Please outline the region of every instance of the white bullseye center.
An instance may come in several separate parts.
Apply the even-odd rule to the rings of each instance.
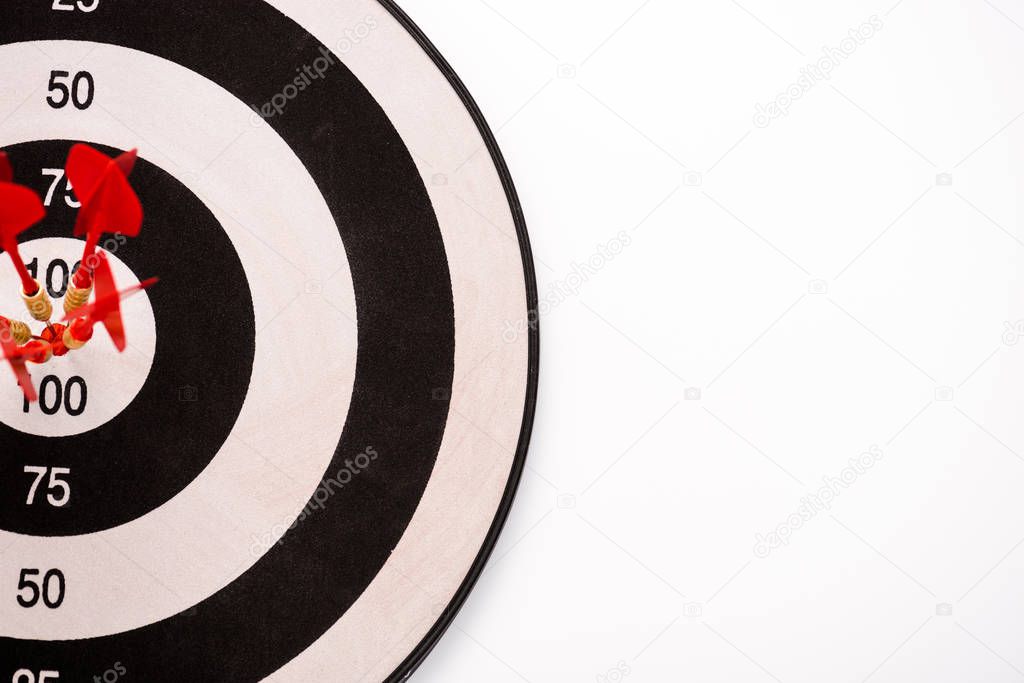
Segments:
[[[129,345],[123,353],[118,353],[105,329],[99,325],[95,328],[93,339],[82,348],[52,359],[44,365],[28,365],[40,402],[27,404],[9,369],[0,367],[0,421],[16,430],[33,435],[59,437],[77,435],[101,426],[117,416],[132,402],[145,383],[152,366],[156,344],[156,328],[153,310],[146,292],[141,292],[122,302],[121,311]],[[63,317],[63,296],[70,282],[71,272],[81,257],[83,241],[69,238],[43,238],[23,242],[20,250],[25,261],[48,292],[54,305],[53,323]],[[19,295],[20,283],[12,267],[0,268],[0,315],[27,323],[36,335],[41,335],[46,325],[31,319]],[[119,289],[139,284],[139,278],[118,257],[116,252],[126,244],[126,238],[112,236],[100,243],[107,255]]]

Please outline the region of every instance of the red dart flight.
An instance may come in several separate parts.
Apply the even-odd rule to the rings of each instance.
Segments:
[[[26,268],[18,250],[18,235],[42,220],[46,213],[41,200],[33,191],[26,187],[14,184],[2,178],[10,176],[10,168],[5,156],[0,161],[0,247],[9,254],[22,281],[23,292],[29,295],[36,294],[37,286]]]
[[[100,253],[97,258],[98,263],[94,271],[95,291],[96,297],[94,302],[90,305],[77,309],[64,317],[64,321],[75,320],[81,318],[86,322],[85,329],[81,331],[85,342],[91,335],[94,324],[101,323],[107,330],[119,352],[123,352],[126,347],[126,341],[120,309],[120,301],[157,283],[158,278],[152,278],[118,293],[109,263],[104,254]]]
[[[30,375],[26,367],[26,354],[16,344],[7,319],[0,318],[0,345],[5,359],[10,365],[26,398],[31,402],[35,402],[38,398]]]
[[[82,206],[79,213],[74,232],[75,236],[88,236],[83,256],[83,264],[92,255],[103,233],[117,233],[131,237],[138,236],[143,220],[143,211],[140,201],[128,182],[128,178],[134,167],[137,156],[137,150],[129,151],[113,159],[85,144],[77,144],[72,147],[66,166],[67,176]]]

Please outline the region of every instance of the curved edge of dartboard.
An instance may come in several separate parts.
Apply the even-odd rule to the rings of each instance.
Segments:
[[[535,316],[529,327],[529,350],[527,390],[519,441],[510,477],[495,517],[482,546],[467,575],[439,619],[409,655],[387,680],[391,682],[408,680],[424,661],[451,625],[475,586],[492,554],[510,513],[526,463],[526,459],[532,432],[538,392],[540,344],[539,323]],[[503,185],[515,225],[523,262],[528,311],[535,312],[540,308],[534,261],[523,209],[512,177],[494,134],[480,108],[459,76],[433,43],[411,18],[392,0],[377,0],[416,41],[443,74],[471,116],[483,139]]]

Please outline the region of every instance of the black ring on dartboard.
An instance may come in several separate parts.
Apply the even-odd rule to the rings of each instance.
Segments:
[[[0,641],[0,660],[8,670],[37,667],[62,671],[62,680],[84,680],[120,661],[135,678],[149,682],[192,680],[254,681],[269,676],[305,649],[336,622],[374,579],[405,531],[433,469],[448,415],[448,401],[454,368],[454,308],[448,267],[440,230],[419,171],[385,113],[349,71],[339,64],[318,81],[318,87],[290,104],[286,115],[267,120],[306,166],[334,216],[351,266],[359,323],[355,381],[349,414],[335,417],[345,428],[325,479],[345,469],[345,461],[372,446],[380,457],[360,475],[357,484],[336,489],[328,505],[298,524],[238,579],[186,612],[125,633],[76,641],[46,642],[10,639]],[[0,5],[0,43],[57,38],[116,44],[163,57],[219,84],[244,103],[263,102],[295,78],[294,64],[312,63],[326,48],[272,6],[255,0],[212,4],[157,0],[146,2],[103,2],[89,15],[55,12],[34,0],[13,0]]]
[[[145,229],[135,240],[108,234],[102,242],[141,279],[159,275],[161,282],[147,292],[156,322],[156,345],[151,369],[140,391],[123,411],[100,427],[73,436],[49,437],[23,433],[0,422],[0,441],[5,447],[0,461],[0,481],[12,488],[26,484],[24,466],[67,467],[72,470],[72,493],[66,506],[26,505],[24,496],[0,495],[0,530],[36,536],[62,536],[92,533],[127,523],[166,503],[200,475],[224,445],[240,413],[249,385],[255,349],[255,323],[251,295],[244,268],[227,234],[209,209],[179,181],[144,159],[139,159],[131,179],[146,211]],[[44,197],[53,176],[40,175],[39,169],[62,167],[73,141],[47,140],[7,146],[16,175]],[[47,219],[24,236],[30,239],[72,236],[77,212],[58,196],[48,209]],[[73,356],[34,370],[37,378],[48,372],[73,374]],[[111,364],[119,362],[113,350],[95,343],[76,353],[107,353]],[[122,151],[95,144],[102,151],[113,156]],[[107,334],[98,327],[97,338]],[[52,419],[74,419],[59,415]]]
[[[486,539],[462,586],[426,637],[388,680],[404,679],[410,675],[453,619],[477,579],[487,557],[492,550],[507,516],[523,469],[530,428],[534,417],[537,394],[538,366],[540,340],[537,326],[533,325],[528,332],[529,352],[527,385],[519,443],[506,490],[493,524],[488,531]],[[192,670],[185,673],[192,676],[198,675],[210,680],[216,680],[218,673],[242,664],[240,659],[249,658],[260,659],[253,670],[268,671],[266,651],[243,649],[238,636],[253,629],[271,632],[264,634],[277,639],[268,646],[280,645],[283,650],[291,650],[281,657],[275,649],[272,658],[286,660],[300,653],[303,648],[295,645],[295,639],[278,631],[279,624],[269,624],[265,621],[250,622],[250,611],[244,610],[243,619],[232,622],[242,629],[233,633],[229,630],[212,631],[206,627],[194,637],[165,629],[159,633],[153,633],[153,626],[138,631],[151,634],[152,639],[167,655],[161,658],[161,666],[172,666],[174,672],[180,672],[195,664],[193,659],[181,659],[183,666],[176,666],[176,657],[181,657],[186,643],[203,646],[218,652],[226,667],[216,667],[213,671]],[[466,89],[429,41],[390,0],[378,0],[420,44],[451,83],[477,125],[505,188],[517,230],[523,261],[528,311],[537,311],[538,300],[536,280],[521,209],[510,177],[495,140]],[[163,29],[173,31],[176,27],[180,32],[172,39],[188,44],[186,49],[195,48],[209,50],[212,58],[224,58],[235,69],[244,66],[245,58],[237,53],[229,54],[240,44],[247,44],[245,33],[266,20],[267,8],[257,8],[253,2],[238,3],[245,9],[232,15],[238,18],[237,22],[231,23],[231,19],[224,19],[222,40],[214,44],[190,32],[191,27],[175,26],[171,22]],[[21,21],[0,25],[0,45],[15,40],[9,34],[37,32],[35,36],[19,35],[16,40],[35,40],[67,38],[104,42],[98,30],[88,31],[80,27],[74,31],[70,22],[60,22],[47,27],[44,22],[52,16],[46,16],[41,5],[33,8],[28,0],[7,1],[4,10]],[[6,666],[9,660],[3,653],[18,651],[19,661],[27,661],[30,656],[33,663],[41,665],[53,663],[66,664],[81,660],[83,669],[103,665],[102,656],[91,656],[92,648],[100,641],[109,642],[110,638],[82,641],[82,646],[71,649],[50,650],[38,643],[0,639],[0,664]],[[155,14],[163,13],[176,19],[179,24],[187,24],[186,10],[151,1],[148,5]],[[151,27],[134,35],[136,48],[146,52],[146,45],[160,29]],[[120,652],[131,652],[133,645],[139,642],[140,632],[119,636]],[[346,173],[344,169],[331,170],[331,159],[319,166],[319,180],[326,180],[336,173]],[[257,588],[262,588],[271,598],[279,587],[274,584],[272,573],[266,573],[264,584],[254,583]],[[211,12],[227,15],[228,9],[195,7],[187,9],[188,13],[198,13],[209,20]],[[324,594],[323,599],[334,597],[340,615],[349,602],[349,595],[336,595]],[[348,215],[344,206],[328,197],[336,218]],[[274,125],[290,143],[301,133],[298,125],[291,129],[291,140],[281,126]],[[227,88],[236,94],[245,89],[245,76],[240,76],[238,81],[233,81],[235,88]],[[119,20],[126,33],[133,33],[137,27],[128,20]],[[406,155],[400,143],[396,147],[402,164],[407,163]],[[286,48],[281,50],[281,63],[290,63]],[[119,11],[129,3],[109,0],[108,5],[116,4]],[[238,597],[237,592],[227,595],[223,592],[212,599]],[[134,656],[135,664],[142,664],[144,660],[136,649]],[[444,401],[438,401],[437,410],[446,412],[447,406]],[[278,41],[259,36],[275,48],[279,46]],[[394,162],[393,155],[387,154],[381,164]],[[206,35],[217,32],[217,25],[207,27]],[[409,188],[417,194],[421,193],[420,183]],[[146,671],[164,673],[157,667],[146,667]],[[149,680],[167,680],[174,677],[172,673],[167,679],[160,675]],[[281,70],[268,69],[269,73],[284,76]],[[329,136],[335,129],[326,125],[325,136]],[[288,562],[275,561],[275,566],[288,567]],[[362,311],[360,307],[360,343],[362,339]],[[290,19],[275,16],[274,20],[290,23]],[[198,617],[207,605],[203,604],[195,612]],[[311,159],[303,159],[312,174]],[[264,93],[264,99],[257,97],[251,101],[263,101],[268,93]],[[306,42],[315,44],[314,40],[307,35]],[[311,50],[300,50],[299,53],[309,54]],[[353,554],[359,553],[363,548],[355,548]],[[282,600],[274,600],[275,604],[283,604]],[[306,119],[315,119],[306,112]],[[253,17],[251,25],[247,12]],[[221,606],[230,602],[220,600]],[[293,554],[292,560],[301,559]],[[114,41],[124,44],[128,41]],[[359,101],[365,103],[365,97]]]

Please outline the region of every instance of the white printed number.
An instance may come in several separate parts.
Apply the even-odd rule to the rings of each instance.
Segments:
[[[52,9],[56,11],[73,11],[92,12],[98,8],[100,0],[93,0],[89,1],[79,0],[76,3],[71,0],[53,0]]]
[[[65,169],[42,169],[42,174],[53,178],[48,191],[44,200],[44,205],[48,207],[52,204],[53,199],[61,180],[65,178]],[[71,208],[80,208],[81,204],[73,197],[73,189],[69,180],[67,180],[65,184],[64,202]]]
[[[70,483],[60,477],[71,474],[70,468],[51,468],[35,466],[24,466],[24,473],[36,475],[27,496],[26,505],[33,505],[40,485],[49,472],[46,499],[52,507],[63,507],[68,503],[71,493]]]
[[[51,671],[40,671],[37,679],[34,672],[27,669],[22,669],[15,672],[11,683],[51,683],[59,680],[59,672]]]

